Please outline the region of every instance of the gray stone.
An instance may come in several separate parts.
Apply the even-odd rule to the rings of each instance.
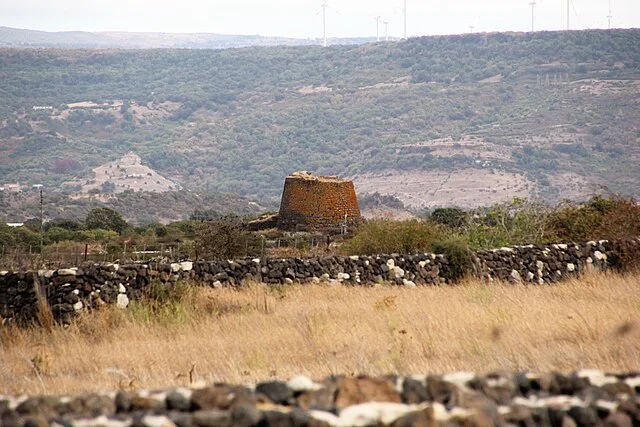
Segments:
[[[284,382],[278,381],[267,382],[258,384],[255,389],[256,393],[262,394],[269,398],[273,403],[285,405],[291,404],[293,399],[293,392]]]

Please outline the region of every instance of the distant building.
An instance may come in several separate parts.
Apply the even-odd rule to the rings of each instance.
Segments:
[[[25,224],[23,223],[12,223],[6,222],[7,226],[17,228],[17,227],[21,227]]]
[[[32,106],[33,110],[53,110],[53,106]]]
[[[5,184],[4,189],[4,190],[14,192],[19,192],[21,191],[21,187],[19,183],[14,183],[16,184]]]

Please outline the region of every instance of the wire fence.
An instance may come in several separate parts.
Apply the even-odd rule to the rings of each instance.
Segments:
[[[0,244],[0,270],[13,270],[52,269],[80,265],[84,263],[130,263],[150,261],[175,262],[208,258],[198,253],[198,249],[192,242],[186,243],[142,245],[126,245],[84,243],[44,246],[41,251],[40,246],[12,246]],[[330,248],[330,240],[325,237],[309,236],[302,237],[286,237],[271,239],[263,239],[257,243],[248,241],[238,242],[236,258],[257,257],[276,257],[317,256],[331,252],[335,252],[335,248]]]

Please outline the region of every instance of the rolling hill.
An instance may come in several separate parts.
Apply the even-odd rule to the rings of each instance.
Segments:
[[[640,38],[640,30],[594,30],[590,31],[475,34],[418,38],[402,41],[322,48],[317,46],[252,47],[223,50],[159,49],[120,50],[64,49],[0,49],[0,175],[5,183],[41,184],[71,194],[70,183],[91,179],[103,184],[93,170],[130,152],[139,155],[143,164],[187,191],[236,193],[275,206],[285,176],[296,170],[353,177],[358,191],[391,194],[415,208],[449,205],[478,206],[513,197],[539,197],[551,201],[582,198],[605,187],[623,194],[640,196]]]
[[[232,35],[209,33],[171,33],[149,32],[105,32],[65,31],[53,32],[13,28],[0,26],[0,47],[21,48],[79,48],[96,49],[100,48],[135,49],[170,48],[209,49],[216,49],[235,48],[253,46],[272,46],[287,45],[296,46],[321,44],[319,39],[303,39],[280,37],[269,37],[257,35]],[[329,38],[327,43],[334,44],[359,44],[375,41],[375,37]]]

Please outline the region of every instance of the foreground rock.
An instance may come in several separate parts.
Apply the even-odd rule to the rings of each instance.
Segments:
[[[147,390],[67,397],[36,396],[0,397],[0,425],[5,426],[150,426],[358,426],[498,426],[507,425],[530,426],[640,426],[640,373],[610,374],[592,370],[584,370],[567,375],[556,373],[518,373],[498,372],[485,375],[463,372],[440,375],[429,375],[373,377],[330,377],[318,383],[304,377],[295,377],[287,382],[273,381],[250,386],[219,384],[194,389]]]

